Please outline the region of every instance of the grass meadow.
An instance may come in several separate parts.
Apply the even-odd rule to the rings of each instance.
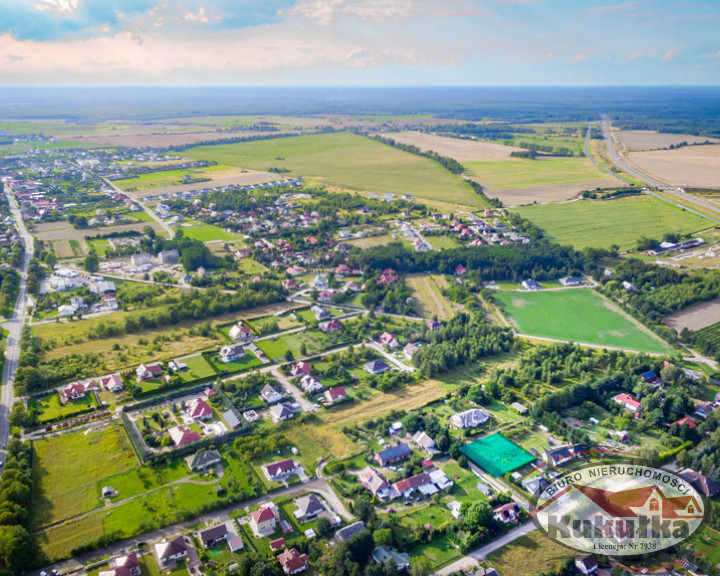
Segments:
[[[217,226],[211,225],[203,225],[201,226],[183,227],[181,229],[185,237],[202,241],[202,242],[219,241],[223,241],[228,242],[235,241],[241,238],[240,236],[229,232]]]
[[[591,289],[579,288],[532,292],[501,292],[494,295],[520,333],[527,335],[654,353],[672,353],[671,347],[644,327],[618,309],[610,301]]]
[[[305,136],[223,145],[191,148],[183,153],[188,157],[204,160],[216,160],[222,164],[258,170],[267,170],[272,167],[289,169],[292,176],[301,176],[313,182],[355,190],[382,193],[409,194],[419,199],[426,199],[470,206],[483,206],[483,201],[460,177],[450,174],[436,162],[398,150],[365,137],[345,132]]]
[[[576,184],[603,178],[603,174],[586,158],[570,157],[572,158],[556,158],[539,160],[521,159],[510,161],[478,162],[463,162],[469,176],[492,190],[506,190],[540,186]]]
[[[622,198],[617,200],[579,201],[521,207],[516,209],[521,216],[529,220],[562,245],[569,245],[579,250],[589,247],[598,248],[610,248],[613,244],[624,250],[634,248],[638,240],[643,237],[659,239],[666,233],[690,233],[711,227],[712,222],[651,197],[644,196]]]

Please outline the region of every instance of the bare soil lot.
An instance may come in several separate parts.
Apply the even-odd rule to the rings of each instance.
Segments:
[[[631,153],[629,159],[647,173],[673,185],[703,188],[720,188],[720,145],[702,145],[685,147],[673,150],[667,150],[640,152]]]
[[[137,199],[166,194],[172,195],[181,192],[187,192],[200,189],[234,185],[240,186],[249,185],[278,180],[283,178],[283,175],[274,174],[266,172],[246,172],[230,178],[213,179],[209,181],[193,184],[151,188],[143,190],[129,191],[127,193]]]
[[[459,162],[474,161],[498,161],[511,160],[510,152],[522,150],[516,147],[484,142],[447,137],[412,131],[384,133],[380,136],[391,138],[400,143],[416,146],[425,152],[431,150],[441,155],[453,158]]]
[[[506,190],[494,190],[488,187],[486,193],[491,197],[498,197],[506,207],[516,207],[522,205],[531,204],[536,201],[539,204],[569,200],[581,192],[588,189],[608,187],[612,185],[612,179],[604,179],[592,180],[577,184],[534,186],[530,187]]]
[[[75,229],[69,226],[64,228],[56,228],[43,231],[39,230],[40,226],[37,227],[36,235],[39,240],[46,241],[81,239],[89,237],[117,232],[125,232],[133,230],[142,231],[145,226],[149,226],[159,233],[163,233],[163,229],[157,222],[142,222],[138,223],[87,229]]]
[[[258,134],[254,132],[231,132],[201,131],[199,132],[148,133],[104,134],[100,135],[70,136],[62,139],[90,144],[99,144],[113,146],[163,148],[170,146],[179,146],[213,140],[230,139]]]
[[[720,322],[720,298],[713,300],[690,307],[666,317],[664,323],[675,330],[679,333],[685,328],[696,331]]]
[[[670,146],[685,142],[691,144],[708,141],[719,144],[720,140],[701,136],[678,134],[664,134],[651,131],[621,131],[614,134],[615,138],[627,149],[631,151],[640,151],[659,150],[666,149]]]

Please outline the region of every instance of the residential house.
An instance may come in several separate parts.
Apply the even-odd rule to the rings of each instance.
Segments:
[[[221,542],[226,541],[230,533],[225,523],[198,531],[198,537],[205,549],[211,548]]]
[[[124,388],[124,384],[122,380],[118,374],[111,374],[113,375],[104,376],[99,379],[99,383],[101,387],[106,389],[112,392],[121,392]]]
[[[493,516],[496,520],[505,524],[517,521],[520,517],[520,509],[517,502],[511,502],[506,504],[493,508]]]
[[[442,325],[441,321],[435,320],[427,320],[425,323],[428,329],[433,330],[433,331],[439,329]]]
[[[261,467],[267,478],[272,481],[282,481],[292,474],[297,472],[299,466],[291,459],[285,459],[283,460],[264,465]]]
[[[575,558],[575,566],[581,574],[587,576],[591,576],[597,573],[598,568],[598,564],[596,558],[593,554],[586,554]]]
[[[290,372],[292,377],[297,377],[309,374],[312,372],[312,367],[308,362],[300,361],[291,366]]]
[[[347,395],[344,386],[338,386],[330,388],[325,391],[324,397],[327,404],[335,404],[341,402],[347,398]]]
[[[545,452],[545,458],[547,466],[559,466],[571,461],[572,459],[577,458],[584,457],[587,451],[585,446],[580,444],[574,445],[565,445]]]
[[[695,401],[695,414],[703,418],[707,418],[711,412],[715,409],[714,403],[710,401]]]
[[[85,397],[87,391],[85,386],[79,382],[75,382],[65,387],[60,390],[60,396],[61,400],[67,401],[71,401],[78,400]]]
[[[170,264],[170,265],[178,263],[180,255],[178,249],[172,249],[170,250],[165,250],[160,252],[158,256],[160,260],[163,264]]]
[[[406,460],[412,455],[412,451],[406,442],[399,445],[385,449],[376,453],[374,457],[375,461],[379,463],[381,466],[385,466]]]
[[[318,327],[324,333],[331,333],[338,332],[342,330],[343,326],[341,322],[337,320],[332,320],[320,323]]]
[[[416,490],[427,496],[437,493],[437,489],[434,485],[428,473],[424,472],[401,480],[393,484],[393,488],[400,494],[407,498]]]
[[[490,420],[490,415],[482,409],[473,408],[450,416],[449,423],[455,427],[461,429],[472,429],[487,424]]]
[[[274,422],[278,423],[279,422],[286,421],[293,418],[295,411],[291,405],[287,403],[281,403],[275,405],[271,407],[269,411],[272,418]]]
[[[237,535],[231,532],[227,539],[228,545],[231,551],[231,552],[235,553],[239,552],[243,550],[244,546],[242,539]]]
[[[336,542],[340,542],[349,540],[353,536],[357,534],[366,530],[366,525],[362,521],[358,521],[336,531],[335,538]]]
[[[549,486],[550,484],[547,479],[541,476],[539,476],[532,478],[527,478],[521,481],[521,484],[525,490],[526,490],[532,495],[539,494]]]
[[[132,553],[111,559],[108,563],[108,568],[100,571],[97,576],[139,576],[141,573],[141,569],[136,551]]]
[[[454,483],[447,475],[445,472],[437,468],[429,472],[430,479],[437,488],[441,490],[446,490],[452,487]]]
[[[312,493],[296,499],[295,500],[296,509],[293,514],[296,519],[301,522],[306,522],[311,521],[317,517],[321,512],[325,511],[325,508],[320,500],[316,495]]]
[[[201,434],[190,429],[184,426],[176,426],[167,430],[168,434],[176,447],[182,446],[201,440]]]
[[[622,405],[625,410],[634,413],[639,413],[641,410],[641,405],[639,401],[635,399],[631,394],[626,393],[622,393],[613,397],[612,400],[617,403]]]
[[[326,274],[318,274],[311,282],[311,288],[318,290],[325,290],[329,288],[328,278]]]
[[[385,361],[378,359],[367,362],[363,365],[363,369],[367,372],[371,374],[380,374],[385,372],[391,369],[389,365]]]
[[[285,539],[282,537],[269,541],[269,547],[272,553],[282,549],[285,548],[286,544]]]
[[[193,471],[203,471],[212,466],[214,466],[220,463],[222,458],[220,454],[217,450],[212,449],[208,450],[202,450],[193,455],[187,457],[185,460],[189,468]]]
[[[137,381],[140,382],[154,378],[162,376],[162,367],[158,364],[152,364],[148,365],[142,364],[136,368]]]
[[[658,376],[654,370],[650,370],[640,374],[641,379],[646,383],[656,385],[661,385],[662,383],[661,379]]]
[[[481,566],[472,571],[468,572],[466,576],[500,576],[494,568],[490,567],[485,568]]]
[[[322,307],[317,305],[313,305],[311,309],[317,321],[323,321],[328,320],[332,318],[332,314],[328,311]]]
[[[244,347],[240,344],[236,344],[234,345],[226,345],[221,348],[219,354],[219,359],[222,363],[226,363],[243,359],[247,356]]]
[[[212,408],[206,403],[204,399],[198,397],[193,399],[187,403],[185,410],[185,414],[190,418],[194,420],[206,420],[213,417],[213,413]]]
[[[367,467],[359,473],[359,479],[365,488],[381,500],[385,500],[392,499],[398,495],[396,491],[392,488],[382,474],[373,468],[371,467]]]
[[[254,534],[260,537],[269,536],[275,532],[280,517],[276,505],[272,502],[262,506],[250,514],[250,526]]]
[[[415,353],[419,348],[420,345],[417,343],[407,343],[403,349],[403,354],[407,360],[412,360]]]
[[[397,552],[394,548],[385,546],[379,546],[372,550],[371,556],[375,563],[382,564],[386,564],[392,558],[395,562],[398,573],[404,571],[409,567],[411,558],[408,554]]]
[[[421,449],[427,453],[433,455],[440,452],[436,449],[436,445],[433,439],[428,436],[424,431],[417,431],[412,437],[413,442]]]
[[[522,280],[521,286],[527,290],[531,290],[533,291],[542,289],[539,283],[533,279],[528,279],[523,281]]]
[[[687,424],[688,429],[692,429],[697,427],[697,424],[694,418],[688,416],[684,416],[684,417],[668,425],[671,426],[677,424],[680,429]]]
[[[157,544],[154,547],[159,566],[164,566],[172,563],[187,557],[188,553],[188,547],[183,536],[179,536],[169,541],[164,541]]]
[[[697,490],[707,498],[712,498],[720,494],[720,483],[717,482],[708,478],[702,474],[691,469],[688,468],[678,473],[679,477],[680,476],[692,484],[695,488]]]
[[[241,422],[239,418],[233,410],[228,410],[222,413],[222,417],[229,429],[234,430],[238,429],[241,426]]]
[[[248,342],[252,340],[254,336],[250,327],[242,324],[243,323],[238,323],[231,327],[229,334],[230,338],[236,341],[243,342]]]
[[[387,332],[383,332],[378,338],[379,342],[388,349],[394,349],[399,347],[399,343],[397,339],[394,334]]]
[[[286,550],[277,556],[278,561],[280,564],[284,574],[289,575],[297,574],[306,570],[308,563],[308,558],[306,554],[301,554],[294,548]]]
[[[303,376],[300,380],[300,384],[302,388],[306,393],[311,394],[321,391],[325,391],[325,388],[320,381],[311,375],[308,374]]]
[[[262,389],[259,396],[262,400],[268,404],[273,404],[279,402],[285,397],[270,385],[265,385]]]
[[[584,284],[583,279],[579,277],[567,276],[569,277],[560,278],[559,282],[565,286],[580,286]]]

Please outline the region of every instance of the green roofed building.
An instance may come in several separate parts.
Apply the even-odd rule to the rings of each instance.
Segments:
[[[515,470],[534,461],[536,457],[511,441],[507,439],[499,433],[496,433],[460,447],[460,452],[467,456],[469,460],[493,476],[498,477]]]

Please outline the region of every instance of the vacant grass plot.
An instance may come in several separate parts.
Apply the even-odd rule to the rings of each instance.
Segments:
[[[33,443],[34,452],[33,467],[34,496],[31,516],[34,529],[92,510],[100,504],[97,492],[97,482],[110,476],[138,466],[136,457],[121,425],[109,425],[99,430],[81,431],[41,440]]]
[[[455,313],[455,305],[440,292],[446,285],[445,279],[437,275],[413,275],[408,277],[408,283],[415,293],[415,297],[420,304],[421,309],[420,314],[425,317],[432,318],[436,316],[440,320],[446,320],[451,318]]]
[[[606,248],[616,245],[623,249],[633,249],[640,238],[647,237],[660,239],[666,233],[680,233],[684,234],[708,228],[714,223],[710,221],[648,196],[636,196],[613,200],[581,201],[533,206],[518,208],[517,212],[543,230],[560,244],[570,245],[579,250],[589,247]]]
[[[496,293],[495,296],[519,332],[526,335],[653,353],[672,353],[672,348],[649,330],[624,313],[608,300],[593,290],[579,288],[532,292],[508,292]]]
[[[482,206],[482,201],[461,178],[450,174],[436,162],[395,149],[365,137],[346,132],[287,138],[189,149],[184,154],[193,158],[218,161],[224,164],[261,170],[266,170],[272,167],[289,169],[292,176],[301,176],[314,182],[347,188],[352,190],[411,195],[415,197],[473,206]]]
[[[553,571],[567,558],[573,558],[577,553],[549,539],[542,533],[535,531],[488,555],[488,564],[504,576],[525,576],[532,574],[547,573]]]
[[[216,241],[224,241],[226,242],[239,240],[241,237],[225,230],[217,226],[211,225],[204,225],[202,226],[197,226],[182,228],[183,235],[188,238],[195,239],[205,242]]]

